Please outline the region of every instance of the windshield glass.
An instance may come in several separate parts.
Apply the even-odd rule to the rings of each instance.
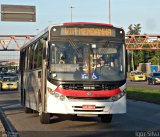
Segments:
[[[16,82],[17,81],[17,77],[3,77],[3,82]]]
[[[153,73],[154,76],[160,76],[160,73]]]
[[[143,72],[135,72],[135,75],[143,75]]]
[[[49,51],[50,61],[50,71],[49,75],[52,79],[68,81],[76,81],[74,80],[81,81],[89,80],[92,81],[115,81],[124,80],[125,78],[125,62],[124,53],[125,55],[124,44],[120,43],[101,41],[94,42],[94,43],[90,42],[76,41],[70,40],[68,41],[52,41],[50,45]]]

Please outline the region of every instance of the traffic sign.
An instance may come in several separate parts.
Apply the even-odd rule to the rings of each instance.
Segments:
[[[1,21],[8,21],[23,22],[36,22],[36,10],[35,6],[21,5],[6,5],[2,4],[1,7]]]

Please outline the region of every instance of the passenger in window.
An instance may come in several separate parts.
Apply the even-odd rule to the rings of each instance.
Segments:
[[[105,65],[105,60],[103,58],[99,58],[97,67],[101,67]]]
[[[100,59],[99,57],[98,64],[95,69],[95,72],[100,76],[105,76],[111,74],[111,70],[110,63],[109,61],[104,59],[104,58],[101,57]]]

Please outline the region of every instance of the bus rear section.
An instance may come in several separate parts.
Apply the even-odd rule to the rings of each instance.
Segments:
[[[41,58],[42,58],[41,68],[23,72],[21,70],[22,88],[21,93],[25,93],[25,103],[23,103],[25,107],[39,112],[41,123],[49,123],[51,115],[63,114],[76,115],[96,115],[100,117],[103,122],[111,122],[113,114],[121,114],[126,113],[126,65],[125,36],[124,31],[120,28],[113,27],[112,25],[96,23],[73,22],[75,23],[65,23],[61,25],[50,26],[48,29],[48,37],[43,40],[43,48],[39,48],[43,50]],[[25,80],[30,74],[34,74],[36,80],[32,81],[38,81],[37,86],[31,86],[34,94],[34,95],[27,91],[27,88]],[[33,97],[32,104],[30,101]],[[24,98],[24,94],[22,94],[22,98]],[[33,55],[40,55],[37,53]],[[41,50],[37,50],[38,53]]]

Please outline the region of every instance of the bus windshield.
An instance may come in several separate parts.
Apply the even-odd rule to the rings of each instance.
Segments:
[[[50,44],[51,42],[49,49],[49,77],[56,80],[69,81],[76,81],[74,80],[81,81],[89,80],[92,81],[120,81],[125,79],[125,60],[124,56],[125,52],[124,44],[123,43],[119,43],[112,41],[97,41],[87,42],[85,41],[67,40],[68,39],[61,41],[51,41]]]

